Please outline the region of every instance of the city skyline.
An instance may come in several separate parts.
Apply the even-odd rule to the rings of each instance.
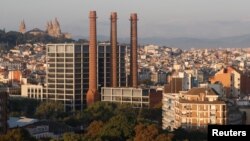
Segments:
[[[97,20],[98,24],[97,30],[99,36],[109,36],[109,15],[111,11],[116,11],[118,15],[118,38],[125,38],[129,37],[129,17],[130,13],[134,12],[138,13],[139,19],[138,26],[140,27],[138,33],[141,38],[158,37],[175,38],[179,37],[198,38],[217,38],[250,34],[250,31],[246,30],[250,28],[250,16],[246,14],[250,12],[249,6],[250,2],[246,0],[232,1],[223,0],[207,1],[192,0],[186,1],[160,0],[157,2],[146,0],[131,1],[122,2],[113,0],[99,1],[101,0],[87,1],[76,0],[73,2],[66,0],[44,0],[42,1],[26,0],[21,1],[15,0],[10,1],[4,0],[1,5],[5,5],[1,9],[1,15],[0,28],[8,31],[13,30],[17,31],[20,23],[24,18],[28,30],[35,28],[45,29],[46,22],[53,18],[57,17],[61,24],[63,31],[72,33],[73,37],[88,37],[88,11],[96,9],[98,18]]]

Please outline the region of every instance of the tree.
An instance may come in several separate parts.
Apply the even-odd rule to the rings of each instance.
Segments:
[[[183,140],[188,139],[188,132],[182,128],[179,128],[175,130],[174,130],[173,134],[174,132],[174,136],[173,140]]]
[[[63,136],[63,140],[66,141],[82,141],[81,135],[69,132],[68,133],[64,133]]]
[[[32,99],[24,98],[10,98],[9,103],[9,108],[11,117],[12,116],[21,116],[34,117],[36,109],[38,106],[40,102],[40,101]]]
[[[37,117],[48,119],[54,120],[58,118],[59,116],[63,114],[64,110],[64,107],[62,103],[54,101],[47,101],[42,103],[37,107],[35,115],[36,114]]]
[[[104,125],[105,124],[101,121],[93,121],[89,126],[87,129],[87,132],[85,134],[85,138],[89,140],[95,140],[99,137],[98,136]]]
[[[159,130],[157,126],[153,124],[149,125],[144,125],[140,123],[141,124],[139,124],[135,127],[135,131],[136,135],[135,136],[134,141],[151,141],[156,140],[156,138],[159,134]]]
[[[156,141],[172,141],[172,136],[168,134],[161,134],[157,136],[155,140]]]
[[[205,131],[199,130],[194,130],[188,133],[188,139],[192,141],[203,141],[207,139],[207,133]]]
[[[103,102],[97,102],[95,103],[86,109],[85,112],[89,113],[91,117],[91,118],[93,121],[96,120],[106,121],[111,118],[114,114],[114,111],[117,106],[117,105],[113,103]]]
[[[122,115],[117,115],[113,117],[105,124],[100,133],[102,140],[115,140],[124,141],[128,139],[133,137],[134,134],[133,129],[135,125],[135,121],[130,121],[126,116]]]
[[[15,129],[8,131],[6,135],[4,135],[0,136],[0,141],[36,141],[36,139],[31,136],[27,130],[19,128]]]

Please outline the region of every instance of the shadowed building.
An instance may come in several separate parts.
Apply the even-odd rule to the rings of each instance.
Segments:
[[[7,103],[8,99],[7,88],[0,88],[0,134],[5,134],[7,131],[7,118],[8,120],[7,113],[7,105],[8,101]]]
[[[116,54],[117,58],[115,64],[116,62],[116,71],[114,72],[112,68],[112,47],[110,43],[99,43],[98,46],[98,58],[97,67],[98,73],[97,71],[98,77],[98,89],[100,93],[100,87],[112,87],[112,78],[113,74],[115,75],[116,79],[116,86],[121,87],[125,87],[126,85],[127,79],[125,69],[125,50],[127,46],[125,45],[121,45],[117,44],[116,47],[117,49]]]

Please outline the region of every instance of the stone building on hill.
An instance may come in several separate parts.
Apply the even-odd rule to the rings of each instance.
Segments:
[[[27,33],[37,36],[35,35],[47,34],[53,37],[63,37],[68,39],[72,38],[71,35],[72,34],[66,33],[62,33],[61,30],[60,24],[58,20],[57,19],[56,17],[54,21],[51,21],[47,22],[46,29],[45,31],[41,30],[42,29],[35,28],[26,32],[26,26],[24,20],[21,21],[19,28],[19,32],[23,34],[26,33]]]
[[[24,34],[26,31],[26,26],[24,20],[22,20],[19,27],[19,32]]]

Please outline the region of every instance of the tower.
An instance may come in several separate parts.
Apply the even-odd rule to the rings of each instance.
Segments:
[[[89,32],[89,88],[87,94],[87,105],[89,106],[99,99],[97,85],[97,45],[96,28],[96,11],[90,11],[89,16],[90,25]]]
[[[131,25],[131,40],[130,38],[131,45],[130,62],[130,83],[131,87],[137,87],[138,85],[138,76],[137,72],[138,70],[137,57],[137,43],[138,45],[137,36],[137,24],[138,18],[137,20],[137,15],[136,13],[132,13],[130,17]]]
[[[111,86],[113,87],[117,87],[117,59],[117,14],[116,12],[112,12],[111,15],[111,19],[110,17],[111,23],[111,40],[110,38],[111,46],[111,70],[112,68],[111,75]]]
[[[57,101],[63,103],[65,111],[69,111],[82,110],[86,106],[86,102],[85,95],[87,91],[87,87],[88,75],[88,64],[89,64],[87,60],[88,56],[88,45],[82,44],[83,45],[75,44],[64,44],[46,44],[46,59],[47,57],[46,64],[48,65],[46,73],[46,81],[47,87],[45,87],[45,93],[42,97],[47,100]]]
[[[19,27],[19,32],[23,34],[26,32],[26,26],[24,20],[22,20]]]

